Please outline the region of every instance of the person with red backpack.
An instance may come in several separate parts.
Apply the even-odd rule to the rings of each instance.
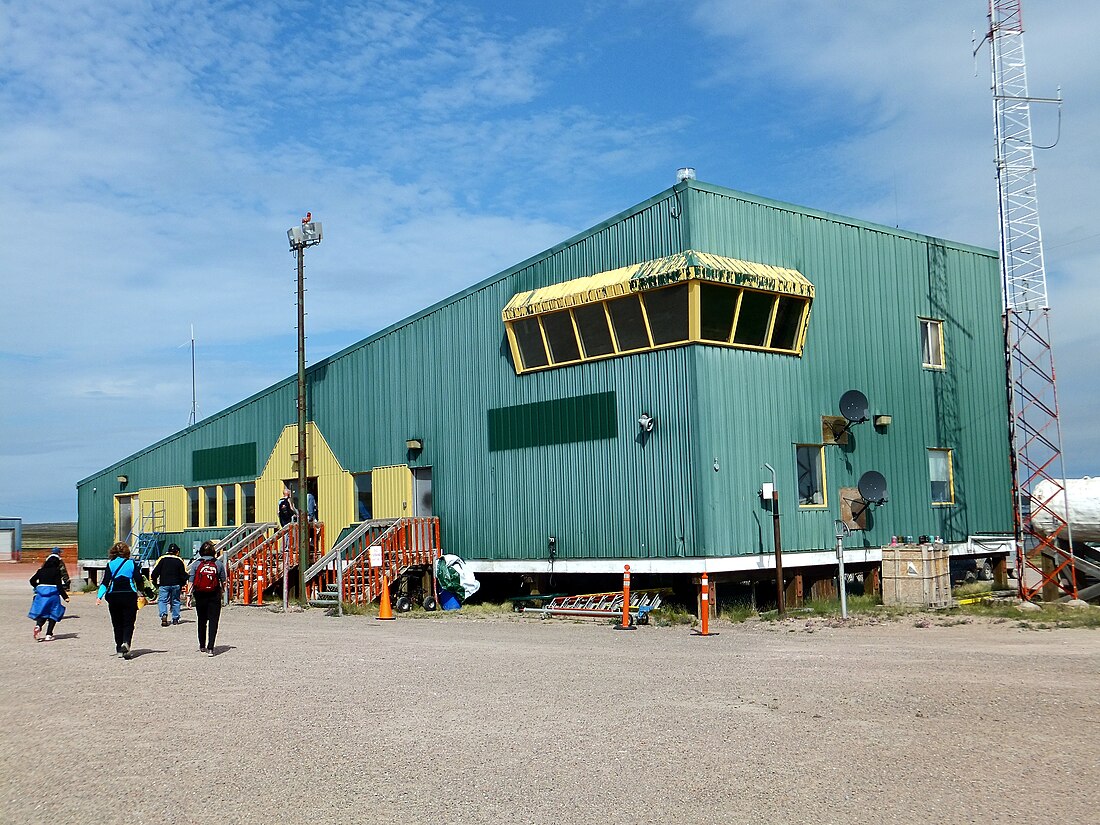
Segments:
[[[223,561],[215,558],[215,542],[208,540],[201,545],[198,556],[189,573],[187,601],[189,607],[193,599],[197,615],[199,652],[211,656],[215,656],[215,641],[218,629],[222,599],[222,589],[226,579],[226,572]]]

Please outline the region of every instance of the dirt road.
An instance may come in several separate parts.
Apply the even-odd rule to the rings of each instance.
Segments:
[[[651,822],[914,823],[1095,821],[1100,810],[1100,631],[1021,631],[1013,623],[917,627],[909,620],[870,626],[808,629],[802,621],[719,626],[720,635],[702,640],[682,628],[613,632],[607,625],[534,619],[402,618],[389,624],[362,617],[331,618],[318,611],[284,615],[258,608],[231,608],[224,614],[217,657],[199,656],[192,611],[180,627],[160,628],[155,607],[140,611],[133,661],[114,658],[107,611],[89,595],[74,596],[56,642],[34,644],[27,612],[31,589],[10,575],[0,577],[0,823],[318,823],[355,822],[536,823]]]

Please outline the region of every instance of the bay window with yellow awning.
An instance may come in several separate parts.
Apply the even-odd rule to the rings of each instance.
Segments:
[[[680,253],[516,294],[502,312],[516,370],[521,373],[694,343],[758,350],[801,356],[815,286],[797,270],[689,250]]]

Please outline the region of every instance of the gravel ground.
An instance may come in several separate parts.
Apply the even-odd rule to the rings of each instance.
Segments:
[[[797,620],[711,626],[721,634],[704,640],[681,628],[644,628],[623,634],[599,623],[522,618],[336,619],[316,610],[285,615],[260,607],[225,610],[215,658],[198,655],[193,611],[184,611],[184,625],[161,629],[155,607],[140,611],[132,662],[114,658],[108,611],[89,595],[75,594],[54,643],[32,643],[26,567],[0,572],[0,732],[0,823],[325,823],[348,822],[538,823],[651,822],[913,823],[1097,821],[1100,804],[1100,632],[1087,630],[1021,631],[1014,623],[919,627],[911,620],[843,628]]]

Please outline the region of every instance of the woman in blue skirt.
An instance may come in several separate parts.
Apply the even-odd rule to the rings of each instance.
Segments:
[[[55,624],[63,617],[65,610],[62,600],[68,601],[68,595],[65,585],[66,578],[60,556],[50,555],[42,566],[30,579],[30,583],[35,593],[28,616],[36,622],[33,634],[35,641],[53,641]],[[46,632],[43,639],[42,633],[44,625]]]

